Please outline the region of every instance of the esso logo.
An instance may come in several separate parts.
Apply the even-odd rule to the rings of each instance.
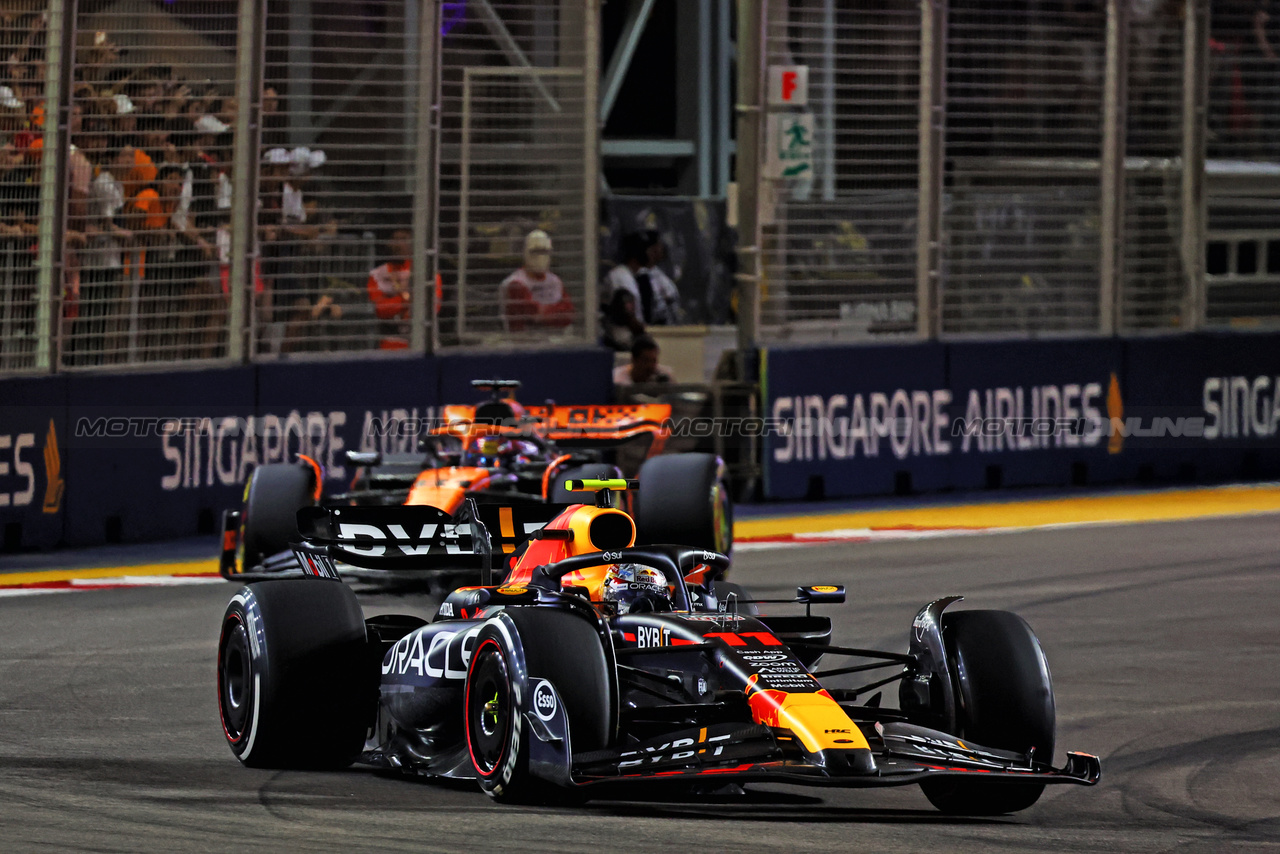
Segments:
[[[558,707],[558,701],[554,690],[548,681],[542,680],[534,687],[532,702],[534,712],[542,721],[550,721],[556,714]]]

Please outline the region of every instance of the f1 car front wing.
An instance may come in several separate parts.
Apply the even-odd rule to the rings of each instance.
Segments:
[[[875,762],[871,772],[833,773],[789,746],[787,734],[762,725],[724,725],[671,734],[651,744],[635,745],[624,751],[601,751],[573,756],[572,780],[579,785],[595,785],[609,782],[670,779],[685,780],[708,777],[731,778],[734,782],[771,781],[858,788],[915,784],[936,776],[970,777],[1017,782],[1096,784],[1102,775],[1098,756],[1068,751],[1066,764],[1058,769],[1036,759],[1033,753],[1026,755],[979,746],[941,732],[901,722],[877,723],[866,733]]]

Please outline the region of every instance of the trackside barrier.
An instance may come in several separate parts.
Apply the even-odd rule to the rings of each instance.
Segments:
[[[1218,481],[1280,477],[1280,335],[1200,334],[1158,338],[1090,338],[1078,340],[930,343],[899,346],[771,348],[764,354],[765,497],[783,499],[830,497],[1011,486]],[[793,429],[785,433],[771,429],[793,418]]]
[[[442,404],[475,400],[470,379],[495,375],[522,380],[525,401],[607,403],[611,394],[612,354],[596,347],[515,355],[404,356],[348,361],[261,364],[200,371],[16,378],[0,381],[0,524],[4,551],[71,545],[153,540],[213,532],[219,511],[239,501],[248,472],[257,464],[292,460],[305,453],[321,463],[330,488],[348,483],[353,473],[345,465],[344,452],[350,449],[411,450]]]

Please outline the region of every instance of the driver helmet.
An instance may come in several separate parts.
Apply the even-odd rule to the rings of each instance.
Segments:
[[[634,564],[618,564],[611,567],[605,578],[602,591],[602,601],[612,606],[616,614],[669,612],[673,609],[665,576],[662,572],[651,567]]]
[[[531,462],[536,460],[538,448],[535,443],[522,439],[508,439],[496,436],[482,436],[474,440],[463,457],[463,464],[478,467],[494,467],[522,462]]]

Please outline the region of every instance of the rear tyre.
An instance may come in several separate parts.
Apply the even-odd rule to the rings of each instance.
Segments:
[[[732,504],[723,477],[723,465],[714,454],[687,453],[654,457],[643,464],[639,473],[638,507],[636,517],[637,545],[674,544],[728,553],[732,546]]]
[[[956,691],[958,724],[956,735],[980,745],[1024,753],[1034,748],[1037,759],[1050,763],[1054,754],[1055,730],[1055,707],[1050,671],[1038,640],[1025,620],[1009,611],[981,610],[943,614],[942,632]],[[1027,809],[1040,798],[1044,783],[1008,783],[960,778],[945,778],[924,781],[921,788],[934,806],[946,813],[973,816],[997,815]]]
[[[299,538],[296,515],[298,510],[314,504],[315,475],[311,469],[300,465],[286,464],[267,464],[254,469],[246,488],[244,506],[241,519],[241,546],[240,565],[243,570],[259,565],[267,558],[289,548],[290,543]]]
[[[376,670],[370,666],[363,613],[352,591],[342,583],[324,580],[297,578],[264,581],[238,590],[225,612],[219,641],[217,675],[220,718],[231,749],[244,765],[257,768],[336,768],[348,766],[360,753],[376,708]]]
[[[467,745],[481,788],[496,800],[509,803],[532,803],[571,800],[572,791],[558,788],[531,774],[528,747],[533,736],[524,717],[530,698],[530,686],[540,678],[552,682],[567,712],[572,751],[576,753],[603,749],[611,741],[616,720],[612,673],[604,648],[595,628],[582,617],[562,611],[538,608],[512,608],[503,612],[515,626],[515,633],[491,623],[479,632],[468,668],[464,704]],[[523,659],[526,676],[521,680],[519,663]]]
[[[553,483],[548,484],[548,502],[555,504],[565,504],[594,503],[594,494],[589,492],[571,492],[565,489],[565,480],[603,479],[618,478],[622,476],[614,466],[606,464],[587,464],[566,469],[556,474]]]

